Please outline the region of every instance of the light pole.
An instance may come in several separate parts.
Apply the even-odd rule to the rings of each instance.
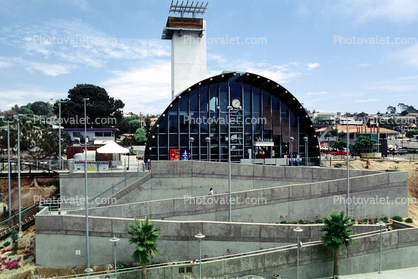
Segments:
[[[302,230],[299,226],[295,229],[294,230],[297,234],[297,279],[299,279],[299,252],[300,246],[299,235],[302,231],[303,233],[303,228]]]
[[[349,152],[350,154],[349,145],[349,131],[348,120],[349,122],[348,116],[348,112],[347,115],[347,124],[346,122],[347,129],[347,135],[346,139],[347,143],[347,149],[346,153],[347,159],[347,191],[346,208],[346,214],[348,217],[349,213],[349,202],[348,204],[349,198],[349,190],[350,186],[349,173]]]
[[[116,243],[121,240],[115,236],[109,240],[112,244],[113,242],[114,256],[114,265],[115,275],[115,279],[117,279],[117,269],[116,264],[117,260],[116,255]]]
[[[61,152],[61,121],[62,123],[61,114],[61,103],[63,103],[67,101],[62,101],[62,99],[60,99],[58,100],[59,110],[59,129],[58,133],[59,137],[59,170],[62,170]]]
[[[200,253],[199,258],[199,279],[203,278],[202,277],[201,258],[201,241],[204,237],[205,239],[205,235],[201,234],[201,232],[198,232],[200,233],[194,236],[198,239],[199,243],[199,249]]]
[[[90,267],[89,252],[89,236],[88,215],[88,202],[87,181],[87,124],[86,105],[86,101],[90,99],[88,98],[83,98],[84,104],[84,134],[85,140],[84,144],[85,148],[84,153],[85,151],[85,211],[86,219],[85,217],[86,235],[86,269],[83,271],[86,273],[90,273],[93,271]]]
[[[22,233],[21,210],[21,177],[20,158],[20,114],[16,115],[14,115],[15,120],[17,120],[17,135],[18,155],[18,206],[19,224],[19,233]]]
[[[303,138],[305,142],[305,164],[306,166],[310,165],[308,163],[309,158],[308,153],[308,137],[306,136]]]
[[[292,155],[293,151],[292,153],[293,149],[293,142],[294,138],[292,137],[289,138],[290,142],[290,148],[289,152],[291,165],[293,165],[293,153]]]
[[[210,150],[210,137],[206,137],[205,139],[207,143],[207,151],[208,161],[211,161]]]
[[[228,195],[229,215],[229,222],[232,222],[231,211],[232,211],[231,200],[231,183],[232,179],[231,174],[231,131],[230,127],[231,123],[231,111],[235,113],[242,109],[241,108],[240,106],[234,108],[231,106],[227,106],[227,112],[225,112],[221,111],[220,106],[217,106],[217,110],[218,109],[220,113],[227,113],[228,115],[228,119],[227,123],[228,127]]]
[[[193,152],[192,151],[194,138],[192,137],[189,138],[190,145],[189,150],[190,148],[190,160],[194,159],[192,158],[193,156]]]
[[[378,224],[379,224],[380,228],[380,248],[379,265],[379,272],[377,273],[382,274],[382,230],[383,226],[387,225],[385,224],[381,219]]]
[[[10,123],[14,122],[8,120],[6,121],[4,116],[0,116],[3,122],[7,122],[7,136],[8,134],[7,143],[7,147],[8,165],[8,206],[9,218],[11,218],[11,209],[12,211],[11,204],[11,173],[10,154]]]

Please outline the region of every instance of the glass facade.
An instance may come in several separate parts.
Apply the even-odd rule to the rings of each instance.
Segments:
[[[284,88],[275,82],[254,74],[233,72],[223,74],[206,79],[194,85],[177,96],[161,115],[151,130],[147,141],[145,160],[170,160],[170,151],[179,149],[181,153],[188,152],[192,160],[228,161],[228,143],[230,139],[231,153],[231,161],[253,158],[282,158],[290,155],[299,155],[304,158],[306,149],[304,137],[308,137],[308,154],[310,158],[319,156],[319,145],[311,121],[300,103]]]

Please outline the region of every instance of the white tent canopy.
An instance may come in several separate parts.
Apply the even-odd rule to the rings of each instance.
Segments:
[[[129,149],[125,148],[124,148],[119,145],[114,141],[110,141],[105,145],[104,146],[97,149],[97,153],[117,154],[122,154],[129,153]]]

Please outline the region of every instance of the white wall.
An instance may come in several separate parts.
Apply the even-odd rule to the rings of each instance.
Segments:
[[[171,79],[172,100],[174,96],[196,83],[206,78],[206,31],[203,32],[203,38],[198,37],[200,32],[187,31],[183,31],[183,34],[180,38],[178,30],[173,35],[171,45]],[[206,30],[206,22],[204,19],[203,24],[203,29]]]

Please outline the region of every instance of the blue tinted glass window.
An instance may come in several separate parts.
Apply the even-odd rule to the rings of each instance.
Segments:
[[[167,133],[168,125],[168,118],[166,115],[161,122],[160,120],[159,129],[159,133]]]
[[[180,111],[183,112],[188,112],[188,94],[186,94],[180,98],[179,101]]]
[[[206,85],[205,87],[201,87],[199,91],[200,95],[200,111],[203,112],[207,112],[208,110],[208,88]]]
[[[212,84],[209,86],[210,94],[210,98],[209,102],[210,110],[211,111],[215,112],[217,110],[216,107],[217,106],[219,105],[218,96],[218,85],[216,84]]]
[[[176,134],[170,134],[169,137],[169,142],[170,148],[177,148],[178,146],[178,135]]]
[[[253,101],[254,105],[253,106],[254,112],[255,112],[259,113],[260,111],[260,90],[257,88],[253,88]]]
[[[198,94],[197,90],[196,90],[189,92],[190,104],[190,111],[197,112],[198,110],[199,105],[198,100]]]

